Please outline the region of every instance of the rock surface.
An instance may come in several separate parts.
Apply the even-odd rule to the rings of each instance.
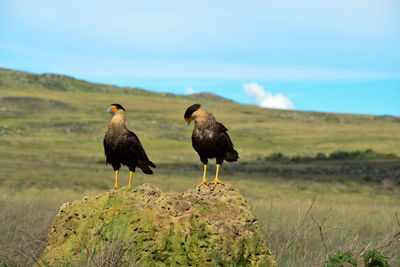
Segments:
[[[135,188],[123,188],[118,191],[112,191],[93,197],[86,197],[82,200],[63,204],[52,224],[47,237],[47,241],[41,259],[51,266],[67,264],[71,265],[134,266],[255,266],[277,266],[263,238],[258,222],[246,200],[232,185],[219,185],[213,190],[204,185],[201,190],[191,189],[181,193],[163,193],[156,186],[145,184]]]

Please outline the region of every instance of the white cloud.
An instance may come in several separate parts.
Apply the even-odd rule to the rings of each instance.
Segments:
[[[256,83],[246,83],[242,85],[244,86],[243,87],[246,92],[257,104],[258,105],[265,108],[286,109],[294,109],[294,104],[290,101],[291,100],[282,94],[277,94],[273,95],[273,94],[269,92],[265,92],[264,87]]]
[[[184,88],[186,89],[184,89],[187,94],[192,94],[196,93],[195,89],[190,86],[186,87]]]

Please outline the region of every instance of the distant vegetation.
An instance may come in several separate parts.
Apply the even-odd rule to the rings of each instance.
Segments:
[[[333,160],[367,160],[390,159],[398,159],[397,155],[393,153],[379,153],[371,149],[367,149],[363,151],[353,151],[349,152],[345,151],[335,151],[327,155],[323,153],[317,153],[314,157],[304,156],[287,156],[281,153],[273,153],[265,157],[265,160],[270,161],[274,161],[292,163],[308,162],[312,161]]]

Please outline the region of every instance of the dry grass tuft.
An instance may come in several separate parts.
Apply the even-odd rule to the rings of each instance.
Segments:
[[[125,253],[128,250],[133,246],[133,242],[127,243],[121,239],[122,235],[118,234],[118,230],[107,243],[104,249],[101,254],[96,254],[96,248],[86,253],[87,257],[81,265],[83,266],[90,267],[104,266],[107,267],[117,266],[121,266],[122,262],[126,266],[138,266],[133,263],[128,263],[122,260]]]
[[[358,262],[362,266],[362,257],[364,253],[370,250],[377,250],[390,259],[388,261],[391,267],[400,265],[400,223],[397,213],[395,213],[390,223],[383,219],[379,225],[367,220],[373,217],[370,216],[353,220],[358,214],[354,214],[354,217],[349,214],[346,218],[332,207],[327,209],[323,208],[324,204],[317,206],[318,202],[316,193],[308,206],[298,207],[298,215],[297,219],[279,217],[274,220],[265,219],[264,232],[266,234],[269,246],[280,266],[324,266],[330,255],[340,252],[349,252]],[[272,210],[272,217],[279,212],[277,206],[274,214]],[[342,223],[342,219],[347,219],[346,223]]]
[[[55,215],[59,206],[63,203],[76,197],[65,193],[57,194],[57,191],[51,195],[43,195],[36,191],[34,192],[28,191],[21,194],[11,194],[2,190],[0,192],[0,257],[1,263],[5,263],[10,266],[30,266],[34,265],[43,247],[50,223]]]

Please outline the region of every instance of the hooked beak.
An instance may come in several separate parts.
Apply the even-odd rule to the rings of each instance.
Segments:
[[[189,125],[192,120],[192,118],[185,118],[185,125]]]
[[[112,109],[109,107],[107,110],[108,113],[112,113]]]

